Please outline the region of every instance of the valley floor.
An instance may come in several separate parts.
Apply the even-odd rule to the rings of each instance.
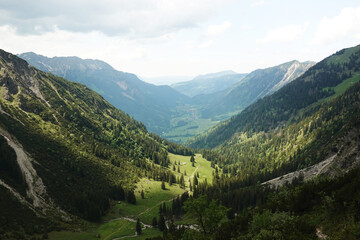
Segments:
[[[162,236],[162,232],[151,226],[153,217],[158,217],[160,205],[164,203],[170,208],[172,200],[186,191],[189,191],[189,181],[191,181],[195,174],[199,174],[198,181],[212,181],[212,169],[209,162],[198,153],[195,157],[195,163],[193,167],[190,161],[190,156],[185,156],[169,154],[171,164],[168,169],[172,170],[174,165],[176,170],[172,172],[178,177],[184,174],[185,184],[185,188],[181,188],[177,183],[170,186],[166,182],[166,190],[161,190],[161,182],[146,178],[142,178],[136,185],[135,193],[137,201],[135,205],[124,202],[112,201],[111,208],[103,218],[101,224],[88,223],[86,232],[67,231],[53,232],[49,233],[49,240],[55,240],[65,239],[72,240],[85,240],[99,239],[106,240],[129,239],[144,239],[158,236]],[[139,217],[142,225],[142,234],[139,236],[136,235],[136,222]],[[180,223],[185,224],[194,222],[190,219],[185,219]],[[144,199],[140,198],[142,190],[144,193]],[[180,173],[177,171],[179,166]]]

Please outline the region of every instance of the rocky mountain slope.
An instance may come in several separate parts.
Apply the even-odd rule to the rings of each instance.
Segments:
[[[258,69],[245,76],[242,80],[225,90],[211,95],[200,96],[194,100],[203,103],[208,102],[207,106],[201,110],[202,116],[213,118],[220,115],[231,113],[238,113],[244,109],[252,103],[265,96],[273,93],[301,75],[315,63],[311,62],[307,62],[301,63],[297,61],[292,61],[280,65],[264,69]]]
[[[260,98],[277,90],[305,71],[313,63],[301,63],[294,61],[271,68],[255,71],[244,78],[245,75],[227,71],[214,74],[208,74],[200,76],[191,81],[179,84],[177,90],[183,91],[184,95],[167,86],[157,86],[143,82],[133,74],[117,71],[104,62],[97,60],[85,60],[75,57],[57,57],[49,58],[33,53],[23,53],[18,56],[28,61],[32,65],[44,71],[49,72],[76,82],[82,83],[99,93],[114,106],[133,116],[137,120],[142,121],[149,130],[175,142],[181,142],[206,130],[219,122],[227,119],[242,110],[250,104]],[[191,98],[185,94],[196,97]]]
[[[148,174],[167,181],[171,173],[160,166],[166,166],[169,161],[167,151],[191,154],[187,149],[168,142],[147,131],[145,126],[111,105],[98,94],[81,84],[75,83],[31,67],[27,62],[11,54],[1,50],[0,57],[0,183],[2,214],[0,221],[0,235],[15,229],[16,234],[23,234],[16,239],[23,239],[25,235],[35,233],[32,231],[46,232],[61,226],[81,227],[78,217],[96,222],[109,207],[109,199],[123,200],[131,198],[135,180]],[[39,225],[36,229],[31,225],[35,222]]]
[[[49,72],[72,81],[84,84],[101,95],[114,106],[129,114],[136,119],[144,123],[149,130],[159,134],[169,127],[169,122],[176,106],[187,102],[188,98],[168,86],[157,86],[142,81],[134,74],[118,71],[113,68],[108,64],[99,60],[82,59],[75,57],[56,57],[50,58],[30,52],[21,54],[18,56],[27,61],[33,66],[45,72]]]

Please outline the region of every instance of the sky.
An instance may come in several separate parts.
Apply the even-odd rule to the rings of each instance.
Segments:
[[[360,2],[356,0],[305,0],[299,1],[277,0],[103,0],[0,0],[0,49],[16,54],[30,51],[50,57],[57,56],[77,56],[82,58],[99,59],[108,63],[118,70],[133,73],[155,82],[159,76],[164,82],[164,76],[191,76],[228,70],[232,70],[241,73],[248,73],[256,69],[274,66],[291,60],[308,61],[319,61],[341,49],[360,44]]]

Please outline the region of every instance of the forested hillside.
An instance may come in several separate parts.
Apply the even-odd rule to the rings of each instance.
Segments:
[[[1,50],[0,55],[0,129],[2,154],[0,175],[1,203],[5,218],[0,218],[1,225],[7,231],[21,228],[20,234],[31,234],[34,229],[29,227],[34,219],[40,219],[37,231],[41,232],[53,230],[54,224],[46,223],[61,221],[76,224],[74,215],[96,222],[109,207],[109,199],[133,201],[134,184],[139,177],[147,176],[168,182],[173,173],[160,167],[169,165],[168,152],[190,155],[191,151],[185,148],[166,141],[147,131],[143,124],[136,121],[128,115],[112,106],[100,96],[82,84],[74,83],[48,73],[42,72],[32,67],[25,61],[11,54]],[[28,221],[17,221],[27,211]],[[20,201],[24,210],[14,210]],[[14,155],[14,149],[18,156]]]
[[[256,100],[272,93],[276,90],[287,84],[306,71],[314,63],[293,61],[269,68],[256,70],[244,77],[245,75],[227,71],[218,73],[201,75],[191,81],[180,84],[176,89],[185,94],[180,93],[168,86],[156,86],[142,81],[134,74],[118,71],[105,62],[99,60],[83,59],[76,57],[56,57],[50,58],[30,52],[18,55],[33,66],[45,72],[49,72],[72,81],[84,84],[101,95],[114,106],[129,114],[137,120],[143,122],[149,131],[156,133],[165,138],[174,142],[183,142],[187,139],[208,130],[209,128],[241,111]],[[192,98],[185,95],[193,96]]]
[[[355,186],[359,184],[360,148],[360,79],[359,68],[360,46],[340,51],[316,65],[293,83],[273,95],[257,102],[244,111],[247,115],[241,114],[214,129],[207,137],[212,141],[215,134],[221,135],[223,131],[234,131],[231,126],[238,126],[233,135],[211,150],[201,150],[203,156],[209,160],[216,170],[212,183],[202,182],[197,185],[193,195],[197,203],[204,204],[201,216],[205,219],[218,216],[220,209],[210,205],[214,200],[230,209],[227,214],[229,220],[213,229],[201,232],[191,232],[186,230],[182,233],[175,231],[172,235],[180,234],[195,239],[271,239],[358,239],[360,235],[359,229],[360,197],[359,192]],[[299,176],[283,183],[282,187],[276,188],[265,181],[277,177],[284,178],[284,174],[301,169]],[[304,177],[310,166],[321,162],[319,171],[311,176]],[[221,168],[223,174],[217,173],[217,165]],[[205,195],[207,199],[207,205],[201,201]],[[295,86],[303,96],[296,94]],[[208,211],[212,211],[214,215],[208,215]],[[295,101],[290,102],[291,96]],[[207,227],[212,226],[208,222]]]
[[[56,57],[50,58],[30,52],[18,55],[33,66],[43,71],[48,72],[75,82],[81,83],[100,94],[109,102],[114,106],[129,114],[137,120],[143,122],[151,132],[160,134],[170,127],[170,120],[174,112],[174,108],[180,104],[186,104],[189,98],[174,90],[170,87],[165,85],[161,86],[157,86],[142,81],[134,74],[129,73],[116,70],[108,64],[100,60],[82,59],[75,57]]]
[[[360,46],[342,50],[318,63],[297,79],[273,94],[264,98],[249,106],[241,113],[233,117],[229,120],[211,129],[206,133],[190,141],[188,145],[199,148],[210,148],[215,147],[231,139],[235,134],[240,135],[244,133],[249,136],[262,132],[269,132],[280,127],[287,126],[300,121],[314,113],[319,107],[323,103],[342,92],[354,82],[359,81],[360,64]]]

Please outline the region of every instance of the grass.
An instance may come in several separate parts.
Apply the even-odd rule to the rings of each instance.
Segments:
[[[135,218],[140,218],[143,222],[150,225],[154,216],[158,216],[159,205],[165,201],[169,201],[186,191],[181,188],[176,184],[170,186],[166,182],[166,190],[161,190],[161,182],[152,180],[151,179],[143,178],[137,184],[135,192],[136,197],[137,201],[136,205],[130,204],[126,202],[122,202],[119,204],[117,204],[113,207],[112,212],[119,217],[120,216],[125,216]],[[141,193],[142,189],[144,192],[144,199],[141,198]],[[114,218],[113,213],[109,217]]]
[[[320,100],[320,102],[323,102],[328,101],[338,96],[343,93],[350,87],[354,84],[360,81],[360,75],[356,75],[352,77],[345,80],[341,83],[338,85],[332,88],[334,91],[336,93],[324,99]]]
[[[136,224],[135,222],[131,222],[123,219],[118,219],[120,220],[111,221],[106,223],[102,225],[97,229],[97,233],[99,233],[101,237],[101,239],[105,240],[109,240],[115,238],[134,235],[136,230],[135,231]]]
[[[70,240],[98,240],[95,233],[80,232],[62,231],[60,232],[53,232],[49,233],[49,239],[52,240],[65,240],[63,239]]]
[[[189,138],[204,132],[215,125],[219,123],[219,121],[214,121],[210,119],[199,118],[195,116],[187,116],[189,117],[176,118],[172,119],[171,122],[171,129],[162,135],[162,137],[166,137],[167,139],[171,141],[180,143],[184,142]],[[182,126],[178,126],[178,122],[179,122],[182,121],[186,123],[186,124]]]
[[[155,228],[149,228],[143,229],[141,236],[134,236],[135,234],[136,223],[123,219],[119,219],[102,224],[95,232],[70,232],[72,231],[53,232],[49,233],[49,239],[52,240],[100,240],[111,240],[115,238],[130,239],[142,240],[143,239],[154,237],[162,235],[162,232]],[[96,237],[100,235],[100,238]]]
[[[129,239],[134,239],[138,240],[163,235],[157,228],[148,228],[144,229],[142,235],[134,237],[136,223],[125,219],[119,219],[122,217],[129,217],[133,219],[139,219],[146,224],[151,224],[153,217],[158,217],[159,206],[165,202],[169,208],[172,200],[186,191],[186,189],[181,189],[177,183],[170,186],[166,182],[166,190],[161,190],[161,182],[156,181],[146,178],[142,178],[136,185],[135,194],[137,201],[136,206],[125,202],[120,202],[114,201],[108,213],[102,218],[102,224],[91,226],[87,232],[73,232],[69,231],[53,232],[49,233],[49,240],[56,240],[64,239],[75,240],[85,240],[100,239],[96,237],[99,234],[103,240],[107,240],[124,237],[129,235]],[[188,176],[184,176],[188,190],[188,182],[197,171],[199,175],[198,181],[203,182],[206,178],[208,182],[212,181],[212,169],[209,161],[203,158],[200,154],[196,154],[195,159],[195,167],[191,167],[190,156],[185,156],[169,154],[171,164],[168,169],[172,170],[172,166],[176,165],[176,170],[172,172],[178,177],[186,170]],[[194,219],[185,219],[183,223],[193,223]],[[177,165],[174,164],[180,162],[180,169],[181,173],[177,172]],[[141,198],[141,191],[144,191],[144,199]]]
[[[183,173],[186,184],[186,187],[189,187],[188,182],[188,181],[192,179],[193,175],[196,172],[200,173],[199,174],[199,178],[197,179],[201,182],[205,181],[205,178],[210,184],[212,181],[213,176],[212,173],[214,169],[212,168],[211,167],[211,163],[202,157],[201,154],[196,154],[195,157],[195,163],[193,168],[191,161],[190,163],[190,156],[185,156],[177,155],[169,153],[169,156],[171,164],[169,167],[171,171],[172,170],[174,165],[176,169],[176,170],[172,172],[178,177],[180,177]],[[177,168],[180,161],[180,173],[177,172]],[[186,177],[185,174],[185,170],[186,172]],[[175,165],[176,161],[177,165]]]

